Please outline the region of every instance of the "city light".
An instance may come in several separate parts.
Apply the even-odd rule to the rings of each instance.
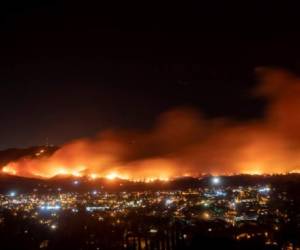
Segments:
[[[210,214],[207,212],[205,212],[202,214],[203,218],[203,219],[208,220],[206,219],[210,219]]]
[[[170,205],[174,202],[173,201],[172,199],[166,199],[165,203],[167,207],[168,206]]]
[[[11,197],[15,197],[16,196],[16,192],[15,191],[11,191],[10,193],[9,191],[9,196]]]
[[[220,184],[220,180],[221,181],[219,177],[213,177],[211,181],[212,181],[212,184],[216,185]]]
[[[190,221],[197,222],[198,220],[208,224],[206,230],[211,234],[217,231],[213,225],[215,220],[220,220],[233,227],[238,226],[239,222],[248,223],[253,223],[258,221],[259,217],[266,215],[274,216],[274,221],[271,229],[277,232],[281,230],[280,220],[290,220],[286,212],[279,207],[275,209],[270,207],[270,202],[271,196],[263,194],[271,190],[268,185],[263,185],[232,187],[223,185],[218,187],[212,186],[207,186],[204,188],[193,188],[186,190],[176,190],[145,191],[131,192],[127,191],[115,192],[92,190],[84,192],[74,191],[65,191],[52,193],[47,195],[34,192],[16,195],[16,191],[13,190],[6,195],[0,195],[0,201],[1,207],[10,211],[15,216],[19,215],[24,216],[22,212],[26,212],[25,215],[37,221],[38,224],[47,226],[51,231],[57,230],[62,222],[63,214],[71,212],[71,216],[75,219],[79,216],[89,216],[100,224],[106,221],[110,221],[115,226],[120,225],[124,226],[127,222],[123,220],[131,212],[138,214],[142,216],[147,215],[151,210],[151,215],[160,218],[170,218],[177,221],[186,222]],[[248,234],[244,232],[237,235],[236,240],[255,238],[256,233]],[[280,198],[285,202],[287,198],[287,193],[276,191],[275,187],[272,188],[272,192],[277,192]],[[154,234],[158,233],[158,229],[151,227],[154,225],[149,225],[147,232]],[[269,233],[257,231],[266,238],[266,242],[270,241]],[[184,239],[189,240],[188,235]]]
[[[260,188],[258,191],[261,193],[268,193],[271,189],[268,187],[262,187],[264,188]]]
[[[57,210],[61,209],[61,206],[59,205],[53,205],[55,206],[49,205],[45,205],[47,206],[41,206],[40,209],[43,210]]]

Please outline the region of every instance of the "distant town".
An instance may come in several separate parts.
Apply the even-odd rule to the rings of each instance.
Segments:
[[[166,183],[160,181],[150,184],[124,182],[120,180],[114,180],[114,184],[106,180],[90,181],[83,178],[62,178],[49,181],[37,181],[27,180],[30,185],[23,189],[26,185],[21,177],[11,177],[1,178],[1,182],[6,179],[5,188],[0,196],[0,236],[3,249],[18,249],[25,244],[30,249],[117,249],[152,250],[201,249],[205,244],[211,249],[280,249],[288,250],[300,249],[300,241],[299,193],[296,188],[299,187],[299,174],[281,176],[257,177],[261,181],[253,180],[254,176],[234,176],[230,177],[208,176],[200,180],[196,179],[181,179]]]

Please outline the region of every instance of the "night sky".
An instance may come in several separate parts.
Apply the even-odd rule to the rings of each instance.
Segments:
[[[71,3],[60,3],[40,1],[34,2],[27,1],[21,5],[1,6],[0,75],[0,149],[44,144],[49,137],[49,143],[58,145],[74,138],[93,135],[102,129],[111,128],[121,128],[146,129],[151,127],[159,114],[172,108],[180,106],[191,106],[202,112],[208,117],[228,117],[239,120],[262,118],[265,101],[250,95],[256,83],[255,68],[263,66],[287,68],[297,73],[300,69],[300,33],[297,27],[297,8],[287,8],[283,6],[240,6],[238,11],[227,5],[163,6],[130,6],[128,3],[111,7]]]

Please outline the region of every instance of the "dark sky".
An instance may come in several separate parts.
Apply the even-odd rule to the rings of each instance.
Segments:
[[[184,105],[194,107],[209,117],[223,116],[242,120],[262,117],[264,102],[248,94],[255,85],[255,68],[261,66],[282,67],[299,72],[300,34],[297,24],[298,8],[282,6],[258,5],[229,6],[215,2],[210,5],[169,6],[155,5],[142,6],[130,5],[125,0],[123,5],[107,6],[71,3],[50,1],[27,1],[21,5],[7,5],[1,7],[0,77],[0,148],[23,147],[45,143],[47,136],[52,144],[60,144],[76,137],[93,135],[99,130],[107,128],[147,128],[152,126],[155,119],[160,113],[175,107]]]

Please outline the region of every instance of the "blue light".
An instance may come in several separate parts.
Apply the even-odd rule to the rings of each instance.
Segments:
[[[61,209],[61,206],[59,205],[53,205],[55,206],[49,205],[45,205],[47,206],[41,206],[40,209],[43,210],[48,210],[46,211],[53,210],[57,210]]]
[[[217,190],[215,193],[216,196],[226,196],[227,195],[226,192],[221,191]]]
[[[271,189],[269,187],[266,187],[258,189],[258,192],[263,193],[268,193]]]
[[[16,196],[16,192],[15,191],[11,191],[10,193],[9,191],[9,196],[11,197],[15,197]]]

